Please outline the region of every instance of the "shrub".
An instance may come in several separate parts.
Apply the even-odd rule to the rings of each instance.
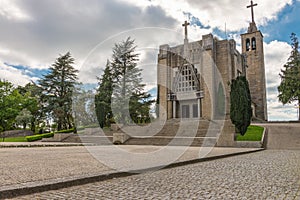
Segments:
[[[41,140],[43,138],[47,138],[55,136],[54,135],[54,133],[48,133],[44,134],[40,134],[31,136],[26,136],[26,140],[29,142],[36,141],[37,140]]]
[[[85,127],[81,126],[77,128],[77,131],[80,131],[85,129]]]
[[[84,127],[85,128],[98,128],[99,126],[99,124],[91,124]]]
[[[73,133],[75,130],[75,128],[70,128],[72,129],[69,129],[57,131],[54,133]]]
[[[43,138],[49,138],[54,136],[54,133],[48,133],[46,134],[42,134],[43,136]]]

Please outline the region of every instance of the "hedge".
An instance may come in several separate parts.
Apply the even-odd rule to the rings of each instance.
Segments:
[[[36,141],[37,140],[41,140],[43,138],[47,138],[55,136],[54,135],[54,133],[48,133],[44,134],[40,134],[31,136],[26,136],[26,140],[29,142]]]
[[[72,133],[76,130],[74,128],[70,128],[72,129],[69,129],[57,131],[54,133]]]

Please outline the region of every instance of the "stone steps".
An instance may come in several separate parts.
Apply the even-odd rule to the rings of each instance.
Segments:
[[[78,138],[80,143],[85,143],[97,145],[112,145],[113,138],[111,134],[106,135],[100,127],[96,128],[85,128],[85,129],[80,131],[80,134],[78,134]],[[68,142],[70,142],[69,140]]]
[[[173,146],[215,146],[217,139],[218,138],[213,137],[207,138],[209,137],[194,137],[196,138],[188,137],[177,137],[173,138],[169,137],[159,137],[153,136],[155,137],[143,138],[140,137],[138,138],[133,137],[128,140],[125,144],[128,145],[155,145],[164,146],[168,145]]]
[[[95,132],[92,135],[87,133],[88,134],[55,134],[53,138],[44,138],[43,137],[42,142],[55,142],[74,143],[86,143],[96,145],[112,145],[113,137],[111,136],[106,136],[102,134],[101,135],[99,131],[97,135]]]
[[[79,137],[82,144],[83,143],[88,143],[98,145],[112,145],[112,143],[113,137],[111,136],[105,137],[107,136],[81,136]]]
[[[125,132],[130,134],[131,138],[124,143],[130,145],[169,145],[180,146],[178,145],[187,146],[213,146],[217,142],[218,134],[220,133],[221,127],[217,122],[205,120],[187,120],[174,119],[166,121],[164,125],[161,125],[164,123],[153,123],[152,127],[148,127],[143,131],[139,130],[138,127],[129,129]]]
[[[218,122],[205,120],[185,120],[174,119],[164,122],[157,121],[148,125],[142,126],[134,125],[122,127],[123,132],[131,137],[123,144],[130,145],[159,145],[166,146],[164,145],[183,146],[213,146],[217,141],[218,135],[221,129]],[[60,142],[81,143],[86,143],[94,145],[112,145],[113,141],[113,137],[111,133],[108,135],[104,133],[102,129],[98,128],[89,128],[82,130],[77,134],[66,134],[67,137],[60,137]]]

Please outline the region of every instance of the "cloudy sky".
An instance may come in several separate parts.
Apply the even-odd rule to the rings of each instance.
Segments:
[[[125,39],[129,36],[135,39],[140,54],[141,66],[144,70],[143,74],[144,80],[149,88],[154,87],[156,83],[156,58],[158,46],[165,43],[176,44],[182,43],[183,31],[181,24],[186,20],[190,21],[189,40],[199,40],[203,34],[212,33],[221,39],[234,38],[237,42],[237,48],[240,49],[240,34],[245,33],[251,18],[250,10],[245,7],[250,4],[250,0],[213,0],[209,1],[199,0],[84,0],[0,0],[0,79],[4,79],[20,85],[24,85],[31,80],[35,81],[48,71],[47,69],[59,55],[70,51],[76,61],[76,66],[80,71],[80,80],[85,83],[96,84],[96,76],[100,76],[107,60],[111,55],[111,49],[114,43]],[[281,68],[286,61],[291,50],[289,37],[292,31],[300,36],[300,0],[282,0],[274,2],[273,0],[254,0],[258,5],[255,9],[255,21],[264,36],[266,73],[267,81],[268,115],[270,120],[295,120],[297,116],[297,110],[294,105],[282,106],[277,99],[277,87],[280,83],[279,74]]]

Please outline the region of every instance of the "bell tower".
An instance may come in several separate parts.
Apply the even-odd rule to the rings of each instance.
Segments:
[[[246,57],[247,62],[247,66],[248,66],[246,75],[249,82],[250,91],[252,100],[253,117],[257,119],[263,120],[267,120],[267,111],[266,90],[265,69],[264,60],[263,37],[262,33],[257,28],[256,24],[254,20],[254,13],[253,8],[258,5],[253,3],[253,1],[251,0],[251,5],[247,6],[247,8],[251,8],[252,21],[250,22],[247,33],[241,34],[242,46],[242,52]]]

